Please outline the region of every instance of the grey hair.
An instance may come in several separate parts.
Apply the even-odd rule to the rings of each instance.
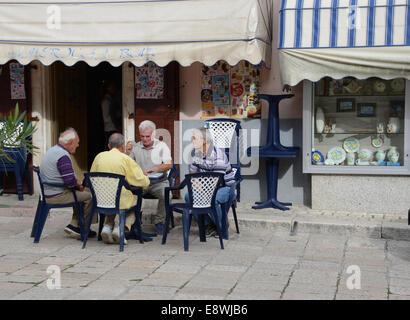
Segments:
[[[109,138],[108,144],[113,148],[118,148],[122,146],[120,145],[124,145],[125,141],[124,137],[122,134],[118,133],[113,133]]]
[[[149,120],[143,120],[139,125],[139,131],[144,131],[151,127],[153,134],[155,133],[156,127],[155,123]]]
[[[204,127],[200,127],[200,128],[195,129],[195,131],[199,132],[201,136],[201,138],[205,138],[207,143],[210,143],[211,141],[211,137],[210,133],[208,129]]]
[[[59,140],[58,140],[60,143],[67,144],[72,140],[75,139],[77,133],[75,129],[70,127],[66,129],[61,133],[60,132]]]

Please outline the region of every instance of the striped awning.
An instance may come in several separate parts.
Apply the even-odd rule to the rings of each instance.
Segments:
[[[0,0],[0,65],[14,58],[24,65],[36,59],[47,65],[58,60],[70,66],[81,60],[93,66],[105,60],[116,66],[128,61],[139,67],[150,60],[161,66],[165,66],[171,61],[177,61],[185,67],[196,61],[212,66],[217,60],[224,60],[233,66],[243,59],[255,65],[263,62],[270,65],[272,32],[271,9],[271,0],[77,0]]]
[[[348,76],[364,79],[371,77],[378,77],[386,79],[401,77],[410,79],[410,0],[282,0],[280,12],[279,54],[282,80],[283,84],[294,85],[305,79],[317,81],[326,76],[338,79]]]

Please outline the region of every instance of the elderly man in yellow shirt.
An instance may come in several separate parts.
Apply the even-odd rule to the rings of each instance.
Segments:
[[[118,133],[114,133],[109,138],[108,145],[109,151],[105,151],[98,154],[94,160],[90,172],[104,172],[124,175],[127,182],[132,186],[145,188],[150,185],[150,180],[143,172],[140,166],[132,159],[124,153],[125,149],[125,143],[124,136]],[[107,215],[105,221],[101,234],[104,243],[119,243],[119,227],[117,223],[115,226],[115,219],[116,215]],[[120,209],[127,209],[136,204],[137,199],[132,193],[132,192],[123,188],[120,197]],[[135,221],[135,216],[132,212],[127,214],[125,225],[125,232],[130,232],[131,228]],[[126,245],[126,239],[124,243]]]

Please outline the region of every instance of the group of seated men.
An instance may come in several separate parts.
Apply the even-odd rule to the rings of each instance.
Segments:
[[[163,233],[165,214],[164,188],[169,186],[166,172],[172,168],[172,160],[170,150],[165,143],[154,138],[156,127],[152,121],[146,120],[139,125],[140,142],[129,142],[126,146],[124,136],[119,133],[114,133],[109,137],[108,144],[109,151],[103,151],[96,156],[89,172],[103,172],[121,174],[131,186],[144,188],[144,194],[149,193],[159,199],[154,221],[157,234]],[[70,188],[75,187],[77,200],[84,204],[84,220],[87,227],[92,206],[92,196],[90,190],[83,186],[83,181],[76,177],[70,155],[74,154],[79,145],[80,139],[75,129],[69,128],[60,134],[58,144],[49,149],[44,156],[40,165],[40,173],[44,181],[54,183],[61,183]],[[193,152],[192,162],[189,168],[190,173],[211,171],[225,173],[225,187],[219,189],[217,193],[217,207],[218,221],[213,221],[212,217],[206,219],[205,223],[208,236],[216,236],[216,222],[220,226],[222,211],[220,206],[229,201],[229,189],[234,181],[234,175],[225,152],[213,146],[209,134],[205,128],[196,129],[192,137]],[[62,204],[74,202],[72,191],[68,189],[44,185],[44,191],[47,203],[54,204]],[[119,227],[114,215],[106,215],[101,235],[105,244],[119,243]],[[77,239],[81,238],[77,211],[75,207],[71,221],[63,230],[72,237]],[[127,209],[136,204],[137,198],[128,190],[122,189],[120,197],[120,209]],[[126,215],[125,229],[126,235],[130,230],[135,221],[135,213],[130,213]],[[151,173],[165,173],[159,178],[151,181],[147,176]],[[87,236],[91,238],[96,236],[96,232],[91,230]],[[97,215],[94,214],[92,223],[97,223]]]

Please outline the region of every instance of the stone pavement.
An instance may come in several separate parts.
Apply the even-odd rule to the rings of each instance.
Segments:
[[[85,249],[81,249],[81,243],[67,236],[63,230],[72,215],[69,209],[53,211],[48,219],[39,244],[34,244],[30,234],[37,198],[25,195],[25,201],[19,202],[15,195],[0,196],[0,299],[24,300],[35,299],[73,300],[100,299],[218,300],[290,300],[294,299],[333,300],[370,299],[383,300],[410,299],[410,247],[405,216],[398,217],[355,213],[336,213],[312,210],[298,206],[287,212],[279,212],[273,209],[256,211],[251,209],[249,204],[242,204],[237,208],[240,221],[240,235],[234,232],[232,218],[230,214],[230,239],[225,241],[225,250],[220,250],[218,238],[208,238],[206,243],[199,242],[198,229],[194,225],[191,231],[189,252],[183,251],[182,228],[178,223],[170,232],[166,245],[161,245],[160,237],[143,244],[131,239],[123,252],[119,252],[119,245],[107,245],[94,239],[89,240]],[[144,210],[144,230],[152,232],[148,204]],[[58,266],[61,278],[61,289],[52,289],[59,283],[54,280],[57,274],[51,266]]]

